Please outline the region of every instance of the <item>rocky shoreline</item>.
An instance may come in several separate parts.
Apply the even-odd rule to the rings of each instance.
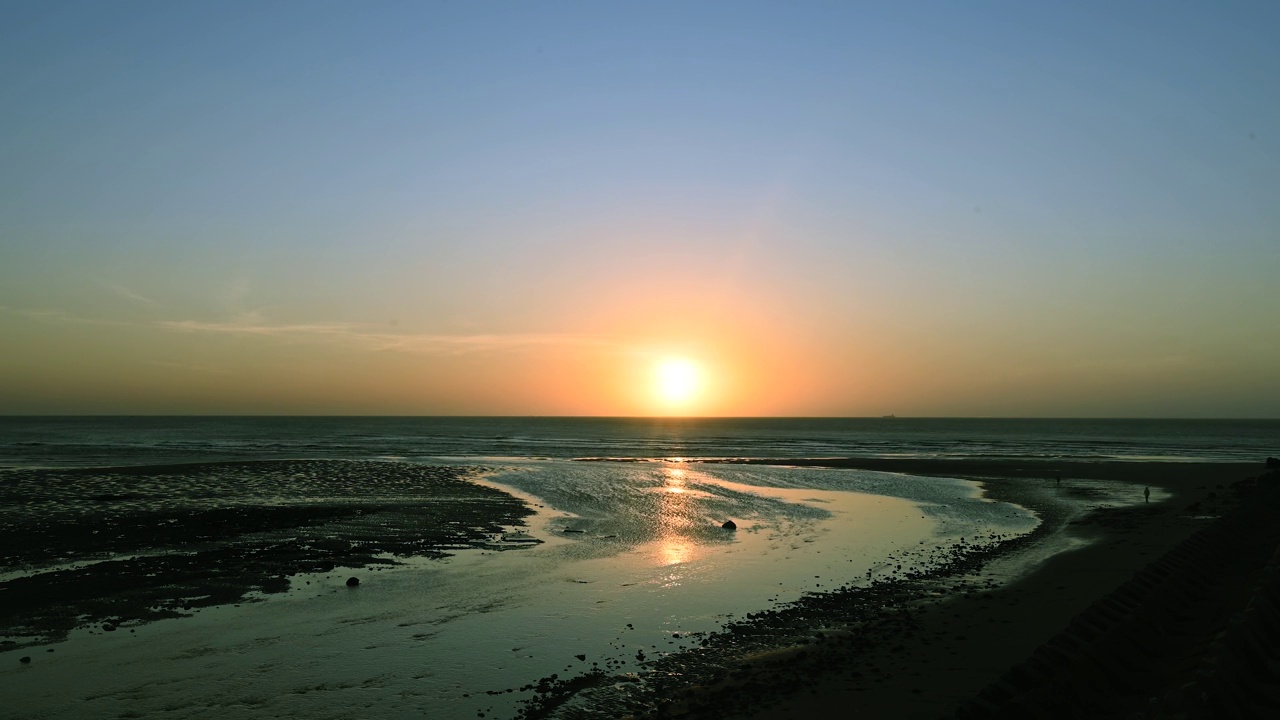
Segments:
[[[529,546],[529,541],[503,542],[502,533],[534,512],[523,502],[496,489],[468,481],[475,469],[374,461],[276,460],[141,467],[6,470],[0,479],[0,574],[0,650],[61,641],[76,627],[112,631],[159,619],[183,616],[204,607],[242,602],[256,594],[287,591],[292,575],[398,564],[397,557],[443,557],[455,549],[478,547],[501,550]]]

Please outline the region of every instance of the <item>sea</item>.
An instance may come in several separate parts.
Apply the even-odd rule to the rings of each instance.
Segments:
[[[410,459],[492,457],[573,459],[578,458],[642,459],[879,457],[898,458],[1010,458],[1252,462],[1280,452],[1280,420],[847,418],[686,418],[402,417],[107,417],[0,417],[0,466],[85,466],[276,458],[403,458]]]
[[[236,486],[233,475],[251,473],[254,460],[305,460],[320,467],[453,466],[474,480],[522,499],[535,514],[503,535],[523,540],[516,549],[459,548],[445,557],[397,557],[387,566],[291,575],[288,589],[107,632],[98,620],[61,641],[0,651],[0,716],[31,718],[165,717],[170,718],[606,718],[646,711],[655,673],[676,674],[712,663],[702,640],[762,611],[782,609],[840,587],[869,586],[899,577],[904,568],[926,568],[977,538],[1010,538],[1032,532],[1041,522],[1029,509],[989,499],[972,480],[849,469],[785,466],[786,459],[848,457],[1260,462],[1280,447],[1280,420],[1061,420],[880,418],[708,419],[392,417],[0,417],[0,482],[62,468],[127,468],[137,476],[128,493],[103,492],[108,503],[132,503],[141,518],[189,505],[266,506],[274,513],[319,500],[294,487],[263,487],[269,480]],[[0,587],[43,573],[75,574],[137,561],[137,557],[84,555],[49,566],[0,567]],[[143,471],[140,466],[236,463],[216,488],[181,488],[181,470]],[[1093,504],[1138,503],[1140,488],[1065,478],[1064,486],[1087,487]],[[11,499],[0,513],[47,513],[49,522],[84,522],[84,514],[64,519],[50,496]],[[539,689],[584,676],[593,681],[539,706]],[[779,465],[701,463],[699,459],[778,458]],[[181,546],[149,548],[148,556],[200,552]],[[383,481],[367,501],[385,504],[389,486]],[[362,501],[357,480],[345,503]],[[363,579],[355,591],[344,583],[353,573]],[[96,507],[88,496],[77,507]]]

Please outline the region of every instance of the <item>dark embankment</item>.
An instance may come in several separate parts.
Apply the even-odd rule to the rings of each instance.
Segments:
[[[1280,474],[1273,473],[1239,487],[1243,501],[1221,519],[1201,530],[1075,617],[1068,626],[956,712],[958,720],[1079,717],[1100,718],[1260,718],[1280,716]]]

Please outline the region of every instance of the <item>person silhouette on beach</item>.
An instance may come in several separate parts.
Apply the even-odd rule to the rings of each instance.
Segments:
[[[1144,487],[1144,495],[1145,501],[1149,503],[1150,496],[1151,492],[1149,486]]]

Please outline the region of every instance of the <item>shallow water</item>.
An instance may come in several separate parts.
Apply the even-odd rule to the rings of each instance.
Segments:
[[[291,591],[237,607],[208,608],[191,617],[152,623],[127,632],[78,631],[52,654],[39,647],[0,654],[0,682],[8,705],[29,717],[123,717],[159,714],[172,718],[327,717],[511,717],[531,692],[518,689],[554,673],[563,678],[591,669],[593,662],[617,675],[641,669],[637,652],[646,658],[697,645],[697,634],[714,630],[727,620],[852,580],[882,576],[906,556],[949,544],[962,535],[1028,532],[1037,521],[1023,509],[982,499],[970,482],[848,470],[657,463],[585,463],[558,461],[510,461],[488,474],[486,480],[540,505],[527,530],[545,543],[507,552],[467,550],[443,560],[418,559],[393,569],[293,577]],[[349,589],[342,583],[350,573],[362,576],[360,588]],[[13,661],[20,654],[34,657],[28,666]],[[731,517],[739,530],[720,528]]]

